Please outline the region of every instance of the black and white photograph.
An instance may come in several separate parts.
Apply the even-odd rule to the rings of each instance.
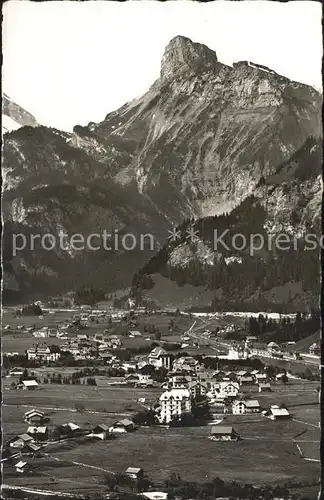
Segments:
[[[8,0],[2,7],[2,198],[1,281],[2,497],[6,500],[321,500],[323,492],[321,482],[321,377],[323,362],[321,323],[321,258],[324,246],[322,231],[322,58],[322,4],[316,1],[219,0],[203,2],[187,0],[55,1]]]

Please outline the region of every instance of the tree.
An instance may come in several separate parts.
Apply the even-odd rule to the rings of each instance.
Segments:
[[[154,411],[146,410],[144,411],[139,412],[133,416],[133,422],[137,425],[146,425],[151,426],[155,424],[156,423],[156,419]]]

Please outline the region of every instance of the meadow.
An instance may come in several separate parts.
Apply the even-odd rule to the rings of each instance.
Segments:
[[[285,402],[292,414],[292,419],[285,421],[271,421],[260,414],[248,415],[227,415],[224,424],[233,426],[242,439],[232,443],[211,442],[208,438],[211,431],[211,426],[173,428],[169,429],[161,427],[140,428],[135,432],[118,436],[115,440],[93,442],[87,438],[46,446],[44,458],[38,458],[36,475],[20,477],[15,474],[6,466],[4,472],[5,484],[28,485],[45,489],[54,485],[56,490],[70,491],[74,490],[105,491],[104,477],[109,471],[113,473],[122,472],[129,466],[142,467],[150,478],[161,487],[172,472],[178,472],[183,479],[199,481],[209,480],[217,476],[223,479],[256,484],[285,484],[289,482],[316,482],[320,474],[320,463],[301,459],[296,443],[300,446],[305,456],[317,460],[320,440],[320,430],[317,426],[319,418],[319,406],[316,395],[316,383],[295,381],[290,384],[274,386],[273,393],[258,395],[251,389],[251,397],[256,397],[263,406]],[[3,416],[5,440],[10,436],[27,431],[23,419],[24,412],[33,407],[44,408],[51,420],[50,428],[69,421],[88,428],[100,423],[110,424],[125,416],[131,416],[142,408],[137,402],[141,396],[152,400],[160,395],[162,389],[149,389],[106,387],[49,385],[32,392],[28,391],[10,390],[8,386],[10,379],[5,379]],[[75,406],[81,403],[85,406],[82,412],[76,410]]]

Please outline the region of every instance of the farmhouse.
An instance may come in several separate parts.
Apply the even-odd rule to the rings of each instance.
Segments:
[[[249,385],[254,383],[254,380],[252,376],[247,376],[241,376],[239,377],[239,381],[240,385]]]
[[[124,381],[129,384],[134,384],[140,380],[140,375],[136,373],[131,373],[124,377]],[[124,365],[123,366],[124,368]]]
[[[190,382],[188,387],[191,395],[194,398],[201,397],[206,395],[208,391],[208,384],[203,382],[193,381],[194,382]]]
[[[23,461],[19,461],[19,462],[15,464],[15,471],[19,473],[24,473],[31,469],[28,463]]]
[[[217,425],[218,426],[213,426],[211,430],[211,436],[208,438],[214,441],[237,441],[239,438],[239,436],[233,428],[233,427],[229,426]]]
[[[36,441],[44,441],[48,439],[48,428],[45,426],[34,426],[36,427],[30,426],[27,430],[27,434],[35,438]]]
[[[164,392],[159,398],[161,407],[160,415],[159,419],[161,423],[168,423],[175,417],[179,417],[184,414],[190,412],[192,407],[190,391],[187,389],[173,389]]]
[[[129,332],[129,336],[132,337],[141,337],[142,335],[140,331],[136,330],[130,330]]]
[[[29,435],[25,433],[26,434],[21,434],[11,439],[10,439],[8,443],[11,448],[22,448],[28,443],[30,443],[34,441],[34,439]]]
[[[232,410],[233,414],[234,414],[255,413],[260,411],[260,406],[258,401],[256,400],[248,400],[244,401],[235,401],[232,406]]]
[[[31,410],[29,410],[29,411],[25,413],[24,418],[25,421],[31,424],[38,424],[42,422],[44,418],[44,414],[42,411],[35,409]]]
[[[130,432],[134,430],[135,430],[135,426],[134,422],[129,419],[125,418],[125,419],[118,421],[117,420],[109,430],[110,432],[115,433],[121,433]]]
[[[93,429],[91,434],[89,436],[95,437],[95,438],[103,440],[107,439],[107,438],[109,434],[109,429],[107,425],[105,424],[99,424]]]
[[[11,370],[10,369],[9,376],[22,376],[24,372],[25,371],[21,368],[15,368]]]
[[[22,383],[22,388],[25,390],[35,390],[38,386],[38,384],[36,380],[23,380]]]
[[[239,385],[237,382],[225,381],[221,381],[219,384],[220,394],[225,396],[226,397],[236,397],[239,391]]]
[[[309,348],[309,354],[315,356],[320,356],[321,354],[321,347],[319,343],[313,343]]]
[[[155,347],[150,353],[148,357],[148,360],[149,364],[154,366],[157,368],[163,367],[169,370],[171,367],[171,359],[169,354],[165,350],[160,347]]]
[[[270,383],[260,383],[259,386],[259,392],[271,392],[271,387]]]
[[[290,414],[288,410],[285,408],[281,408],[277,405],[274,405],[270,407],[270,418],[273,420],[279,419],[283,419],[290,418]]]
[[[126,475],[133,479],[135,479],[137,480],[143,477],[144,476],[144,472],[143,469],[139,468],[132,467],[128,467],[126,471],[125,472]]]

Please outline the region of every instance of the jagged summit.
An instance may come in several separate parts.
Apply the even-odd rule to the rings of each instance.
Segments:
[[[168,78],[174,76],[179,73],[185,71],[195,70],[198,68],[204,67],[210,69],[216,66],[217,61],[217,57],[216,53],[205,45],[197,42],[194,42],[190,39],[180,35],[173,38],[166,47],[161,64],[161,78]]]

